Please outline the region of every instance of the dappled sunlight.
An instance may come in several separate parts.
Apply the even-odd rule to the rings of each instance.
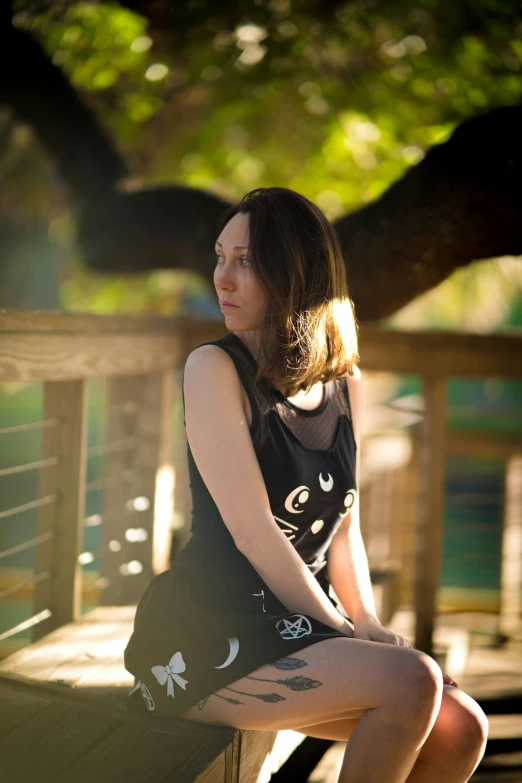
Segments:
[[[305,735],[297,731],[291,730],[281,730],[278,733],[274,744],[270,752],[267,753],[262,767],[256,779],[257,783],[269,783],[272,774],[276,772],[293,751],[297,747],[304,741]]]
[[[396,432],[368,438],[365,442],[364,467],[366,477],[370,473],[376,473],[387,470],[393,470],[407,465],[411,459],[412,451],[411,439],[407,433]]]
[[[431,327],[462,330],[481,333],[486,333],[501,328],[509,317],[511,311],[522,296],[522,256],[505,256],[494,260],[477,262],[457,270],[448,278],[433,289],[414,299],[387,320],[390,326],[405,329],[413,329]]]
[[[131,631],[136,608],[132,606],[126,607],[104,607],[102,611],[97,608],[95,617],[91,623],[87,613],[76,625],[64,627],[22,650],[12,663],[5,659],[2,666],[6,672],[32,678],[36,680],[67,684],[73,687],[92,687],[103,685],[132,683],[133,677],[124,669],[123,656]],[[110,621],[110,615],[114,612],[118,617],[118,621]]]

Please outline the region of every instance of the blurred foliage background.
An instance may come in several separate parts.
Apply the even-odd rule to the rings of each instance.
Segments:
[[[281,185],[299,191],[317,203],[332,220],[378,197],[433,145],[445,140],[464,119],[495,107],[522,103],[522,23],[519,3],[506,0],[466,0],[458,3],[424,0],[413,5],[399,0],[322,3],[281,0],[250,2],[118,3],[17,0],[13,5],[15,26],[33,34],[97,117],[130,167],[126,188],[177,183],[213,192],[232,202],[256,186]],[[100,275],[85,267],[75,248],[75,217],[64,188],[29,125],[20,122],[8,108],[0,110],[2,190],[0,194],[0,235],[3,239],[0,306],[15,309],[60,309],[72,311],[184,314],[222,317],[208,283],[189,270],[161,270],[135,275]],[[466,266],[391,317],[389,322],[408,327],[438,326],[483,331],[522,323],[522,270],[518,259],[507,257]],[[138,11],[153,8],[147,17]]]

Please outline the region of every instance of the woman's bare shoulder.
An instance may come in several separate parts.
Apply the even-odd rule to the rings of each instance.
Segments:
[[[233,359],[225,350],[216,345],[210,344],[202,344],[191,351],[186,360],[184,370],[184,393],[194,399],[196,405],[213,405],[217,406],[230,405],[235,405],[238,400],[245,415],[245,393]]]

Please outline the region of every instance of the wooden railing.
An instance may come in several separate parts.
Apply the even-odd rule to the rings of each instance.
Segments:
[[[421,377],[424,402],[424,413],[419,432],[417,490],[415,517],[415,553],[414,606],[416,622],[415,635],[415,647],[431,654],[437,591],[440,573],[445,497],[445,464],[448,454],[459,452],[459,435],[448,435],[446,423],[447,399],[447,382],[450,377],[522,379],[522,336],[520,332],[484,335],[446,332],[442,331],[411,332],[385,331],[373,325],[361,328],[360,341],[361,369],[415,375]],[[521,552],[511,551],[510,578],[504,577],[504,594],[510,605],[500,608],[506,614],[518,613],[518,623],[520,627],[520,598],[522,594]],[[504,445],[505,456],[513,457],[522,452],[522,444],[519,439],[507,439]],[[460,453],[469,455],[473,446],[473,436],[460,437]]]
[[[0,475],[39,469],[39,497],[17,507],[0,510],[0,526],[26,509],[37,508],[36,536],[0,554],[0,566],[10,554],[34,547],[33,614],[18,626],[0,631],[0,641],[31,627],[33,640],[80,616],[83,537],[86,493],[93,488],[104,488],[104,509],[98,522],[102,523],[100,584],[103,604],[134,604],[153,575],[169,568],[169,549],[174,514],[186,511],[187,487],[182,463],[172,464],[173,439],[184,437],[184,429],[172,423],[173,400],[180,395],[180,373],[190,352],[201,343],[219,338],[227,332],[221,322],[197,319],[0,311],[0,382],[44,382],[43,419],[35,422],[16,422],[0,431],[1,435],[30,428],[41,428],[42,442],[41,459],[34,463],[4,468]],[[415,647],[431,653],[443,527],[445,457],[449,446],[446,425],[446,383],[449,376],[522,378],[522,340],[519,334],[472,335],[443,332],[402,332],[373,325],[360,325],[361,370],[420,375],[426,405],[420,432],[420,490],[415,503]],[[104,443],[90,450],[87,445],[87,383],[94,378],[104,381],[106,422]],[[105,476],[89,484],[86,479],[86,458],[97,450],[107,457]],[[139,527],[132,527],[127,513],[140,510]],[[22,588],[28,580],[4,590],[4,596]]]

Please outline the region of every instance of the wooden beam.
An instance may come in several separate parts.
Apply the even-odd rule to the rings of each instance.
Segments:
[[[444,517],[445,473],[446,401],[447,391],[445,378],[431,376],[423,378],[423,391],[426,404],[425,416],[420,430],[421,434],[420,473],[419,477],[420,491],[418,498],[418,516],[414,597],[416,622],[414,647],[431,655],[433,650],[433,635],[437,590],[439,583]]]
[[[359,348],[361,359],[360,366],[362,370],[383,371],[410,374],[448,376],[522,378],[522,331],[518,330],[481,334],[454,332],[440,330],[411,332],[385,328],[372,324],[361,324],[359,330]]]
[[[228,332],[222,321],[214,319],[175,318],[155,316],[101,315],[43,312],[24,312],[0,311],[0,380],[32,381],[45,379],[46,365],[54,374],[48,378],[64,378],[70,363],[74,376],[69,373],[67,377],[86,377],[90,375],[110,374],[111,361],[117,360],[117,374],[160,370],[185,361],[187,354],[203,341],[218,339]],[[507,330],[488,335],[439,330],[407,331],[386,328],[377,324],[363,323],[359,325],[359,343],[362,369],[410,374],[426,374],[446,376],[522,378],[522,336],[519,330]],[[132,349],[129,350],[128,337],[132,337]],[[177,341],[184,347],[180,351]]]
[[[486,431],[453,430],[447,433],[446,446],[447,454],[452,456],[482,458],[487,459],[497,459],[501,461],[507,460],[516,454],[522,454],[522,436]]]
[[[67,334],[38,332],[34,333],[12,333],[0,335],[0,382],[35,382],[45,380],[65,381],[74,379],[161,371],[177,365],[182,359],[179,351],[180,341],[178,335],[144,334]]]

